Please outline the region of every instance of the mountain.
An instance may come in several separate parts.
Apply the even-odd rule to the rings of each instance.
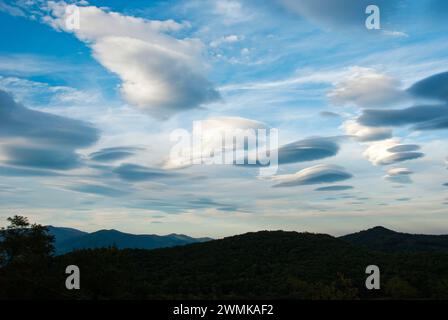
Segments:
[[[189,244],[198,242],[202,242],[212,240],[209,238],[194,238],[184,235],[172,234],[164,236],[152,235],[136,235],[122,232],[115,230],[102,230],[91,233],[84,232],[76,229],[49,226],[49,233],[55,237],[55,248],[56,254],[61,254],[69,252],[76,249],[83,249],[104,248],[114,246],[120,249],[130,248],[143,249],[151,249],[169,247]]]
[[[50,234],[55,235],[55,246],[57,255],[69,252],[75,249],[99,248],[106,247],[115,246],[120,249],[132,248],[137,249],[151,249],[162,248],[208,241],[213,240],[210,238],[195,238],[180,234],[173,233],[165,236],[151,235],[136,235],[122,232],[115,230],[102,230],[90,233],[71,228],[48,226]],[[401,233],[379,226],[372,228],[355,233],[339,237],[339,239],[354,245],[372,250],[387,252],[434,252],[441,251],[448,252],[448,235],[428,235]]]
[[[381,253],[353,245],[345,240],[322,234],[275,231],[263,231],[178,247],[149,250],[128,250],[104,249],[76,251],[57,257],[58,269],[70,264],[75,264],[82,270],[83,284],[81,289],[69,293],[73,298],[94,299],[252,299],[371,299],[436,298],[448,297],[448,254],[435,252],[399,253]],[[373,264],[379,266],[381,273],[381,290],[365,290],[366,267]],[[54,279],[55,283],[64,283],[59,279]]]
[[[113,247],[71,251],[57,256],[45,256],[39,259],[31,252],[25,251],[30,259],[18,259],[14,265],[0,268],[0,297],[18,297],[56,299],[202,299],[213,300],[252,299],[256,300],[269,299],[448,299],[448,252],[431,251],[413,252],[382,252],[355,245],[344,239],[322,234],[275,231],[262,231],[229,237],[222,239],[151,250],[133,249],[121,249]],[[140,239],[145,240],[143,245],[148,245],[148,241],[165,237],[146,235],[130,235],[114,230],[102,230],[68,239],[72,247],[101,246],[115,241],[123,246],[140,246]],[[65,286],[66,275],[64,271],[68,265],[77,265],[81,273],[81,289],[68,291]],[[366,290],[366,266],[375,265],[380,269],[381,290]],[[385,236],[395,236],[396,232],[382,228],[376,228],[358,234],[372,242]],[[167,235],[172,242],[150,242],[155,245],[171,245],[191,238],[180,235]],[[29,245],[26,239],[22,238],[25,245]]]
[[[373,250],[387,252],[448,252],[448,235],[434,235],[412,234],[397,232],[380,226],[340,237],[343,240],[355,245],[364,247]]]
[[[56,249],[62,246],[64,242],[73,238],[80,237],[89,233],[85,232],[72,228],[61,227],[47,226],[49,233],[55,237],[54,242],[54,244]]]

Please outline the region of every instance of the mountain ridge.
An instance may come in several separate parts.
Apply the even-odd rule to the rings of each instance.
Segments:
[[[406,299],[438,298],[448,296],[448,287],[444,282],[448,277],[448,252],[413,252],[409,253],[372,251],[339,238],[325,234],[289,231],[258,231],[206,242],[174,247],[150,250],[128,249],[122,250],[104,249],[75,251],[58,257],[59,265],[77,264],[84,272],[84,288],[78,293],[91,298],[103,297],[114,298],[131,297],[137,299],[320,299]],[[366,267],[373,264],[379,266],[381,273],[381,290],[369,290],[365,289]],[[103,290],[97,276],[100,268],[102,279],[110,279],[109,290]]]
[[[125,249],[129,248],[138,249],[152,249],[176,246],[199,242],[203,242],[213,240],[210,238],[194,238],[186,235],[178,234],[161,235],[149,234],[133,234],[124,232],[114,229],[102,229],[89,233],[76,229],[63,227],[47,226],[50,234],[55,237],[55,253],[59,255],[78,249],[87,249],[102,248],[114,246],[120,249]]]
[[[128,235],[115,230],[103,230],[82,236],[93,249],[75,250],[49,257],[52,263],[44,263],[46,277],[39,277],[37,284],[21,281],[23,275],[13,267],[4,279],[10,279],[12,288],[19,288],[17,295],[23,295],[24,287],[31,296],[41,297],[43,293],[35,288],[57,288],[47,292],[43,296],[58,298],[89,299],[301,299],[439,299],[448,297],[448,250],[427,250],[421,242],[420,237],[396,232],[382,227],[370,229],[340,237],[317,233],[289,231],[267,231],[251,232],[210,241],[155,248],[151,250],[132,248],[133,243],[128,243],[131,248],[104,247],[103,238],[95,242],[95,236],[110,235],[116,242],[120,235],[128,239]],[[67,265],[77,265],[82,271],[82,288],[67,293],[63,271]],[[381,273],[381,290],[366,290],[366,268],[369,264],[379,266]],[[384,241],[388,242],[394,250],[388,253],[370,249],[358,244],[364,242],[382,246]],[[439,241],[439,247],[444,248],[442,244],[447,236],[430,236],[431,241]],[[406,253],[413,244],[417,244],[414,251]],[[396,246],[396,236],[402,242]],[[131,239],[142,239],[137,234]],[[41,271],[42,265],[38,263],[37,270]],[[80,243],[75,237],[72,242]]]
[[[114,229],[102,229],[92,232],[86,232],[73,228],[48,226],[50,234],[55,235],[55,242],[56,254],[63,254],[78,249],[88,249],[101,248],[115,246],[120,249],[155,249],[210,241],[215,239],[206,237],[196,238],[186,235],[177,233],[171,233],[166,235],[146,234],[135,234],[124,232]],[[371,228],[337,237],[333,237],[359,247],[363,247],[372,250],[386,252],[409,251],[419,252],[430,251],[444,251],[448,252],[448,235],[433,235],[405,233],[392,230],[382,226],[376,226]],[[287,232],[282,230],[271,231],[264,230],[258,232]],[[316,234],[325,235],[320,233],[297,232],[300,234]]]
[[[338,238],[356,245],[367,248],[371,250],[386,252],[410,252],[441,251],[448,252],[448,235],[437,235],[417,234],[398,232],[381,226],[377,226],[372,228],[349,234],[340,237]]]

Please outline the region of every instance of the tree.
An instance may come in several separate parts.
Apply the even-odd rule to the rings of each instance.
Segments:
[[[54,250],[53,242],[55,238],[48,234],[48,228],[37,224],[30,224],[25,216],[15,216],[7,219],[9,225],[5,228],[0,228],[0,296],[5,295],[8,297],[26,297],[28,293],[39,292],[44,286],[46,279],[49,279],[49,272]]]
[[[419,291],[414,287],[407,281],[403,279],[398,276],[395,276],[387,281],[385,284],[385,290],[388,295],[393,299],[417,299]]]

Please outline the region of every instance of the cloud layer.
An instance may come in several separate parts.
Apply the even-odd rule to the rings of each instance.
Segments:
[[[330,191],[343,191],[352,190],[353,188],[353,186],[340,185],[337,185],[333,186],[329,186],[317,188],[314,190],[317,191],[323,192]]]
[[[294,142],[283,146],[278,149],[278,154],[279,164],[284,164],[301,162],[312,161],[334,156],[337,154],[340,148],[337,142],[340,138],[336,137],[317,137],[313,138],[310,138]]]
[[[120,178],[127,181],[136,182],[143,181],[152,180],[160,178],[167,178],[175,176],[176,174],[161,169],[155,168],[150,168],[134,164],[122,164],[117,168],[112,171],[117,174]]]
[[[356,120],[346,120],[342,125],[342,127],[347,134],[353,137],[357,140],[361,142],[365,142],[382,140],[392,138],[392,133],[393,133],[392,129],[388,128],[378,127],[370,127],[359,124]]]
[[[425,155],[423,153],[409,150],[417,150],[420,148],[415,145],[408,145],[402,144],[396,139],[390,139],[376,142],[370,144],[368,148],[365,150],[364,155],[372,164],[377,165],[389,165],[405,161],[418,159],[423,157]]]
[[[384,178],[389,181],[395,183],[403,184],[407,184],[412,183],[412,181],[410,177],[413,173],[412,171],[406,168],[392,168],[387,171],[387,174]]]
[[[359,117],[358,121],[363,125],[375,127],[389,126],[392,127],[419,124],[436,121],[441,119],[445,119],[448,109],[447,105],[429,105],[425,106],[415,106],[403,109],[381,110],[376,110],[372,109],[364,110],[363,114]]]
[[[420,131],[446,129],[448,128],[448,71],[430,76],[417,82],[406,91],[415,98],[420,99],[430,100],[428,104],[422,104],[416,105],[402,109],[389,109],[385,110],[371,109],[364,110],[360,117],[357,120],[361,125],[375,127],[390,127],[411,126],[411,129]],[[380,91],[378,94],[382,94]]]
[[[415,96],[420,97],[438,100],[448,102],[448,72],[443,72],[429,77],[422,80],[416,83],[407,90]]]
[[[394,104],[399,103],[406,99],[406,93],[401,89],[401,85],[399,81],[387,75],[378,72],[373,69],[357,67],[352,67],[349,71],[349,75],[337,83],[334,88],[327,94],[333,104],[338,105],[352,105],[362,108],[389,107]]]
[[[104,148],[98,151],[91,153],[89,156],[91,160],[101,162],[111,162],[124,159],[133,156],[137,151],[141,150],[141,148],[129,147],[112,147],[108,148]]]
[[[334,0],[330,1],[324,0],[277,0],[287,9],[293,13],[300,15],[321,26],[327,28],[334,28],[357,27],[362,30],[360,27],[364,27],[366,16],[365,11],[368,5],[372,4],[372,2],[367,0]],[[396,1],[378,0],[373,3],[380,7],[385,21],[392,12],[396,9],[397,5]]]
[[[293,174],[275,176],[273,180],[280,183],[275,184],[273,187],[289,187],[305,185],[321,184],[326,183],[332,183],[347,180],[353,177],[353,175],[347,172],[343,167],[332,165],[315,165],[317,166],[310,167]]]
[[[6,92],[0,90],[0,161],[6,164],[17,166],[44,169],[64,170],[78,167],[82,160],[75,150],[93,145],[99,138],[99,131],[88,123],[29,109],[15,102],[12,96]]]

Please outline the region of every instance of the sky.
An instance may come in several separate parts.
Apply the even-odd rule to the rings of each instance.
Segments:
[[[216,238],[258,230],[288,230],[344,234],[379,225],[404,232],[441,234],[448,229],[448,25],[445,20],[448,4],[443,0],[375,0],[273,0],[260,2],[255,0],[87,1],[0,0],[0,141],[0,225],[5,225],[7,217],[20,213],[41,224],[71,227],[87,231],[114,229],[132,233],[161,234],[179,233]],[[180,141],[173,138],[178,133],[193,133],[196,123],[202,126],[203,150],[212,151],[222,142],[220,134],[249,129],[277,132],[278,139],[266,148],[278,156],[278,170],[268,177],[261,174],[261,165],[190,163],[173,151]],[[368,28],[366,8],[373,4],[378,10],[376,29]],[[197,150],[190,146],[185,149],[195,158]],[[248,152],[248,144],[234,146]]]

